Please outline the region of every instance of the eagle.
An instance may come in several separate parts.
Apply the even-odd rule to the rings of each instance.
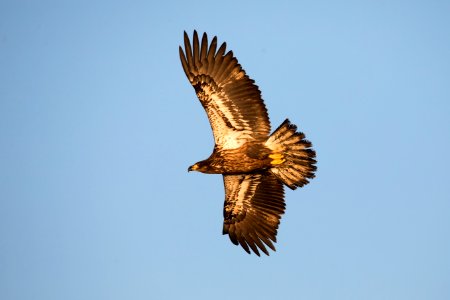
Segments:
[[[209,174],[222,174],[225,192],[223,234],[228,234],[232,243],[239,245],[250,255],[252,251],[260,257],[260,251],[269,256],[267,247],[275,251],[276,236],[281,217],[285,213],[284,185],[293,190],[306,184],[315,176],[316,167],[315,152],[303,133],[298,131],[296,126],[287,119],[270,135],[271,127],[267,110],[258,87],[241,66],[231,50],[227,52],[225,42],[218,48],[216,35],[209,45],[207,34],[204,33],[200,43],[198,33],[194,31],[192,45],[188,33],[184,32],[184,50],[180,45],[179,50],[182,67],[199,100],[205,110],[211,126],[215,143],[213,151],[209,158],[198,162],[188,168],[188,171],[197,171]]]

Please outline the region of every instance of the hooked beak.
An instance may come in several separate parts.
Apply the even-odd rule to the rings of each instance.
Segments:
[[[197,170],[198,168],[197,164],[195,164],[193,165],[188,168],[188,172]]]

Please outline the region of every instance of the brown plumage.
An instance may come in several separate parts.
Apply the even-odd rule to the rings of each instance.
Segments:
[[[183,69],[207,114],[213,132],[215,144],[214,150],[210,157],[191,166],[188,170],[214,174],[223,174],[225,193],[223,234],[228,234],[233,244],[239,244],[249,253],[254,252],[259,256],[259,249],[269,256],[266,246],[275,251],[276,236],[281,217],[285,209],[283,184],[294,190],[308,183],[308,179],[314,177],[315,165],[315,153],[310,142],[306,140],[304,134],[296,131],[297,127],[286,119],[270,136],[270,123],[267,111],[258,88],[241,67],[231,50],[226,53],[226,43],[222,44],[217,51],[217,37],[213,38],[210,45],[205,32],[200,43],[196,30],[194,32],[192,45],[185,31],[184,36],[185,51],[179,47],[180,57]]]

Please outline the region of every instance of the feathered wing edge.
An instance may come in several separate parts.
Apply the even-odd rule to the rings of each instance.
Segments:
[[[228,141],[235,138],[237,133],[245,134],[253,139],[262,140],[267,138],[270,132],[270,123],[267,111],[258,88],[242,68],[232,51],[226,52],[226,43],[222,44],[217,51],[217,37],[213,37],[210,46],[205,32],[200,42],[196,31],[194,31],[192,45],[186,32],[184,32],[184,50],[179,46],[179,53],[182,66],[187,77],[194,88],[198,97],[208,116],[213,132],[216,144],[220,149]]]
[[[281,217],[285,210],[284,193],[283,184],[270,172],[238,175],[224,175],[225,194],[223,234],[228,234],[231,241],[236,245],[241,245],[244,250],[250,254],[251,250],[260,257],[259,249],[268,256],[269,254],[266,245],[275,252],[276,250],[273,244],[276,240],[277,231]]]

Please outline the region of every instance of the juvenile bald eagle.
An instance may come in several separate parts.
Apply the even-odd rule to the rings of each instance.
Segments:
[[[257,85],[246,74],[231,51],[226,52],[226,43],[222,44],[217,51],[217,37],[213,37],[210,46],[205,32],[199,44],[198,32],[194,31],[192,45],[186,32],[184,32],[184,51],[180,46],[179,53],[183,69],[196,94],[207,114],[213,133],[215,143],[214,150],[210,157],[189,167],[188,171],[196,171],[212,174],[223,174],[225,193],[223,234],[228,234],[232,242],[243,247],[247,253],[251,253],[250,249],[259,256],[259,250],[269,255],[265,245],[275,251],[276,236],[281,217],[285,209],[283,184],[294,190],[308,183],[308,178],[313,178],[315,169],[315,153],[310,142],[306,140],[304,134],[296,131],[297,127],[287,119],[271,134],[268,114]]]

